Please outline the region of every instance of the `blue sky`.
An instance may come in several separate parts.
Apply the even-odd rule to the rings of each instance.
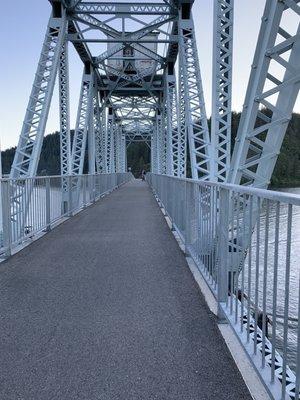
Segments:
[[[2,47],[1,52],[2,60],[0,111],[0,136],[2,149],[16,145],[24,116],[45,31],[50,11],[50,6],[47,0],[27,0],[15,2],[5,2],[1,3],[2,19],[1,27]],[[264,6],[264,0],[236,0],[235,15],[234,69],[233,94],[233,109],[240,111],[242,106],[261,19]],[[198,48],[208,115],[210,115],[211,91],[212,39],[212,22],[213,0],[195,0],[194,11],[194,18],[196,29]],[[82,66],[70,45],[71,116],[71,126],[74,127],[81,78]],[[58,129],[59,125],[58,110],[58,95],[56,90],[54,95],[47,126],[46,133],[50,133]]]

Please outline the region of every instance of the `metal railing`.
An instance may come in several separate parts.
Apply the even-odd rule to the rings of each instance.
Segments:
[[[218,303],[218,317],[222,320],[229,322],[259,374],[269,393],[275,399],[299,399],[300,369],[300,327],[299,323],[300,307],[299,261],[300,257],[300,196],[290,194],[235,185],[210,183],[177,178],[163,175],[147,174],[147,180],[176,230],[185,244],[186,253],[191,256],[211,289]]]
[[[116,173],[114,174],[80,175],[72,176],[39,176],[32,178],[27,178],[14,180],[10,179],[1,179],[0,183],[1,195],[0,199],[2,212],[0,218],[1,225],[0,234],[0,256],[5,258],[11,255],[12,249],[37,235],[38,233],[50,231],[52,227],[64,218],[69,217],[83,208],[94,202],[100,197],[132,179],[132,173]]]

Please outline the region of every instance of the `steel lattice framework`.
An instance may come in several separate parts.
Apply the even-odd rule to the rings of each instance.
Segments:
[[[213,66],[212,109],[212,134],[211,136],[214,155],[213,176],[216,181],[227,182],[230,165],[231,135],[231,118],[232,74],[233,27],[233,22],[234,0],[219,0],[214,2],[214,43]]]
[[[50,17],[42,50],[27,108],[22,130],[11,170],[11,177],[15,178],[33,176],[36,174],[42,143],[53,91],[62,48],[65,43],[66,29],[66,16],[64,12],[61,18]]]
[[[266,3],[253,64],[242,115],[239,127],[237,141],[234,151],[230,174],[230,181],[239,184],[256,186],[262,188],[266,188],[270,181],[286,130],[291,117],[300,86],[300,23],[300,8],[297,1],[291,0],[274,1],[268,0]],[[284,23],[284,17],[285,13],[293,13],[297,23],[296,32],[289,32],[290,28],[289,24]]]
[[[214,0],[213,80],[211,132],[208,125],[192,10],[194,0],[156,0],[151,3],[141,0],[130,2],[70,0],[49,0],[52,9],[16,153],[10,174],[12,178],[32,177],[36,175],[45,129],[56,77],[59,76],[61,168],[63,190],[67,190],[67,175],[82,175],[87,156],[89,173],[123,172],[127,169],[126,150],[133,141],[144,141],[151,149],[151,171],[181,177],[190,176],[195,179],[227,182],[266,187],[270,180],[299,90],[300,81],[299,6],[297,0],[267,0],[260,33],[232,160],[230,162],[234,0]],[[70,131],[68,53],[70,42],[74,46],[83,64],[83,74],[74,137],[71,144]],[[13,219],[25,211],[27,202],[22,200],[22,187],[12,189],[14,200]],[[286,13],[292,13],[299,27],[294,32],[284,22]]]

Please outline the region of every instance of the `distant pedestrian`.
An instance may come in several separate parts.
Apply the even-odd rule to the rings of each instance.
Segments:
[[[144,181],[145,179],[146,172],[143,168],[141,175],[142,180]]]

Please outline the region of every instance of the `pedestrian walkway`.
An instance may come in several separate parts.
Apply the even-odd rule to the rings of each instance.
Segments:
[[[0,371],[0,400],[116,400],[168,399],[173,400],[242,400],[251,398],[217,327],[216,318],[209,310],[188,267],[184,256],[167,225],[159,208],[147,184],[140,181],[132,181],[59,226],[49,233],[0,265]]]

